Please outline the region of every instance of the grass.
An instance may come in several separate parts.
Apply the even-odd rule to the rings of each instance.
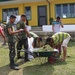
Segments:
[[[6,47],[1,47],[0,50],[0,75],[75,75],[75,42],[70,42],[69,45],[67,52],[67,57],[66,61],[62,61],[58,60],[57,62],[53,64],[50,64],[46,61],[48,60],[42,62],[42,65],[41,63],[39,59],[39,58],[37,58],[29,62],[26,63],[22,60],[24,59],[16,60],[15,58],[15,60],[19,65],[20,68],[22,68],[18,71],[13,70],[9,68],[9,52],[8,47],[4,46]],[[43,59],[45,58],[40,58],[42,59]]]

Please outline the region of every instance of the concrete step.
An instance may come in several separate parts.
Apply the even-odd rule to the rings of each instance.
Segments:
[[[42,31],[42,27],[31,27],[31,31]]]

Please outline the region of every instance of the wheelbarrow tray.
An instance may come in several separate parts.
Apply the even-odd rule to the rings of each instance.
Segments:
[[[42,51],[38,52],[33,52],[35,56],[36,55],[38,57],[49,57],[53,55],[55,53],[57,53],[57,51]]]

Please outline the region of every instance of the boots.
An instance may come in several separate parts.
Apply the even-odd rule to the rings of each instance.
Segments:
[[[19,70],[19,68],[17,64],[14,64],[14,60],[10,60],[10,68],[14,70]]]
[[[25,56],[24,60],[25,62],[29,61],[28,58],[28,53],[25,52]]]
[[[17,55],[17,59],[23,58],[20,56],[20,52],[18,52]]]

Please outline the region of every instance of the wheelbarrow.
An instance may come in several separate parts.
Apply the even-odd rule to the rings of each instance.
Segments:
[[[39,58],[42,57],[46,57],[49,63],[51,64],[55,63],[58,58],[59,58],[59,54],[58,51],[39,51],[39,50],[32,52],[27,51],[23,49],[21,50],[17,50],[21,52],[25,52],[33,56],[34,58],[39,57]]]
[[[47,57],[48,62],[52,64],[56,62],[56,61],[59,57],[59,53],[56,51],[42,51],[40,52],[36,51],[38,52],[33,52],[35,56],[36,54],[36,57]]]

